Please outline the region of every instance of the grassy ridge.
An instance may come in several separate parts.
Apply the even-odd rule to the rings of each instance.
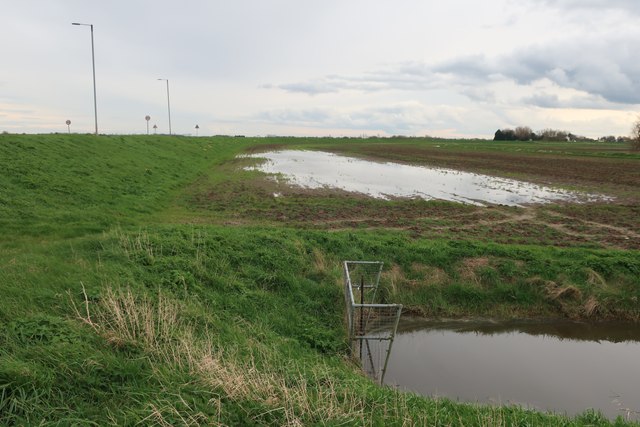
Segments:
[[[141,218],[148,218],[165,208],[178,192],[206,169],[231,158],[247,141],[231,138],[220,138],[213,144],[210,140],[160,136],[137,137],[69,135],[3,135],[0,139],[0,157],[3,161],[3,167],[0,171],[0,181],[3,185],[0,194],[0,232],[6,234],[38,236],[65,233],[76,235],[102,231],[112,226],[139,224]]]
[[[274,142],[239,139],[0,135],[0,158],[10,167],[0,173],[1,244],[0,253],[0,424],[87,425],[289,425],[610,425],[609,421],[590,411],[573,419],[526,411],[513,407],[484,407],[423,398],[374,386],[346,356],[340,276],[341,259],[379,259],[386,262],[385,293],[390,300],[407,302],[416,311],[443,316],[501,314],[507,316],[560,314],[582,316],[588,308],[593,316],[636,318],[640,261],[637,251],[564,249],[416,238],[406,231],[353,230],[329,232],[306,227],[286,227],[264,218],[235,226],[239,212],[191,204],[196,194],[217,193],[225,182],[239,187],[256,179],[252,173],[236,172],[228,165],[235,154],[252,145]],[[255,194],[236,193],[243,204]]]

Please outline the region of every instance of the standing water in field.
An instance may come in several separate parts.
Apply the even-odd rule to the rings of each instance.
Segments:
[[[398,328],[385,378],[386,384],[430,396],[439,396],[461,401],[497,404],[515,404],[534,409],[575,415],[589,408],[595,408],[611,419],[619,415],[632,420],[640,420],[640,325],[613,323],[595,325],[575,322],[505,322],[474,321],[435,322],[418,319],[402,319]]]
[[[479,205],[486,203],[516,206],[523,204],[538,203],[547,203],[553,201],[585,201],[597,199],[605,199],[605,197],[542,186],[526,182],[449,169],[408,165],[389,162],[380,163],[323,152],[312,151],[285,150],[253,154],[248,157],[267,159],[263,164],[250,168],[272,174],[281,174],[293,185],[312,189],[323,188],[334,188],[352,192],[362,193],[377,198],[388,199],[394,197],[408,198],[437,199]]]

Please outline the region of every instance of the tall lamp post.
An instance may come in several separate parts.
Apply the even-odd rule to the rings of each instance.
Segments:
[[[93,81],[94,103],[95,125],[95,135],[98,136],[98,124],[97,111],[96,88],[95,63],[95,57],[93,29],[93,24],[73,23],[71,25],[89,26],[91,31],[91,35],[92,57]]]
[[[173,134],[172,133],[171,128],[171,122],[170,105],[169,86],[169,80],[167,79],[159,78],[158,80],[162,81],[166,81],[167,99],[168,108],[169,128],[169,135]]]

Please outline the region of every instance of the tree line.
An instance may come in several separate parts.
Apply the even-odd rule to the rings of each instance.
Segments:
[[[577,135],[567,131],[552,129],[545,129],[535,133],[530,127],[524,126],[520,126],[513,129],[499,129],[494,133],[494,141],[570,141],[581,142],[597,141],[594,139]],[[624,143],[629,142],[630,138],[621,136],[604,136],[596,140],[601,142]]]

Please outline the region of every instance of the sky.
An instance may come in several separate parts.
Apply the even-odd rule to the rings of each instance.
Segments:
[[[640,24],[640,2],[636,0],[237,0],[57,0],[0,0],[0,132],[40,133],[67,132],[66,119],[72,132],[94,132],[94,116],[90,26],[71,26],[72,22],[93,24],[99,132],[109,134],[146,134],[146,115],[159,133],[169,133],[166,82],[168,78],[172,133],[182,134],[204,135],[387,136],[395,135],[476,138],[491,138],[497,129],[528,125],[535,131],[551,128],[591,137],[628,135],[640,112]]]

